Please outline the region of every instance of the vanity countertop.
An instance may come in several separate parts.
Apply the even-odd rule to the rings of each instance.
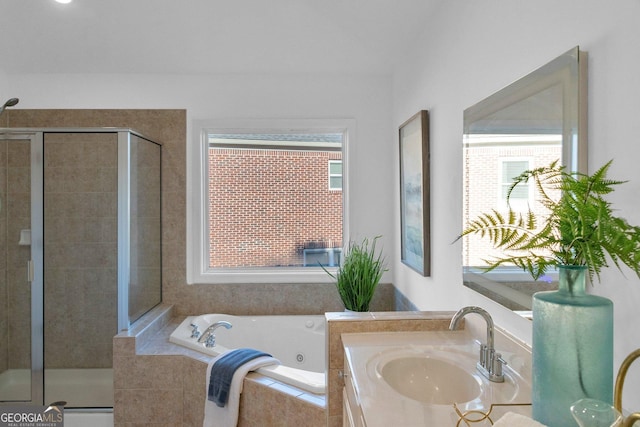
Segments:
[[[392,425],[413,426],[426,426],[430,425],[447,426],[455,426],[460,418],[452,403],[440,404],[425,403],[403,396],[382,379],[380,367],[393,358],[415,355],[421,357],[425,352],[438,358],[450,355],[469,372],[474,372],[478,347],[476,339],[469,330],[456,331],[395,332],[383,333],[363,333],[343,334],[342,339],[345,352],[346,374],[345,383],[353,385],[357,402],[367,427],[384,427]],[[456,404],[461,412],[476,410],[486,412],[491,408],[491,403],[507,403],[494,401],[497,396],[507,396],[510,403],[527,404],[515,406],[496,406],[492,409],[491,416],[493,422],[508,411],[515,412],[530,416],[531,411],[530,384],[530,352],[525,348],[518,345],[501,348],[496,345],[497,350],[502,352],[504,358],[510,367],[505,367],[506,383],[496,385],[492,383],[488,387],[478,379],[482,393],[480,398]],[[465,356],[460,359],[456,354]],[[501,338],[497,343],[505,342]],[[522,369],[522,376],[518,370]]]

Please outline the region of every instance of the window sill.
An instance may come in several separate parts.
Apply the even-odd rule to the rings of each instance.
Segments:
[[[315,283],[333,283],[335,280],[320,268],[290,268],[285,271],[281,268],[257,268],[254,270],[244,269],[240,270],[232,269],[221,269],[214,272],[201,273],[195,277],[186,278],[189,285],[198,284],[253,284],[257,283],[272,284]],[[334,273],[337,268],[328,268],[328,271]]]

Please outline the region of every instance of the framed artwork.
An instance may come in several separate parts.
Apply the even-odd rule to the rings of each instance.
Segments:
[[[399,128],[400,162],[400,197],[401,219],[401,261],[414,270],[424,276],[430,276],[430,217],[429,164],[429,118],[427,110],[422,110],[403,123]]]

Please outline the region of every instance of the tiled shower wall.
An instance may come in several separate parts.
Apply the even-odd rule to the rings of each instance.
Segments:
[[[45,133],[44,169],[45,203],[45,272],[45,360],[47,368],[110,368],[112,364],[112,348],[111,337],[117,333],[117,166],[117,134],[85,133]]]

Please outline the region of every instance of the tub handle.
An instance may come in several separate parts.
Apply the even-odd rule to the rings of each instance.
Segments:
[[[190,326],[192,327],[191,338],[199,338],[201,334],[199,330],[198,325],[191,323]]]
[[[205,347],[207,348],[211,348],[215,347],[216,343],[216,338],[214,334],[212,333],[208,335],[205,341]]]

